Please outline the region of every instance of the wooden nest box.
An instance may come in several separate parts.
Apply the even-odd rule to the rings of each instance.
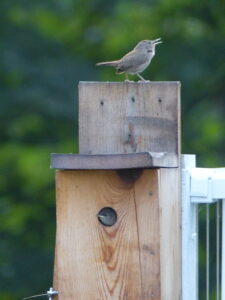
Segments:
[[[58,300],[179,300],[181,283],[181,245],[180,222],[180,171],[179,167],[180,145],[180,82],[153,82],[149,83],[119,82],[79,82],[79,154],[52,154],[51,167],[57,169],[56,174],[57,227],[54,278],[54,288],[59,291]]]

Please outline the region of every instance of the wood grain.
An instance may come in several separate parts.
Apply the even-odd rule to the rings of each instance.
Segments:
[[[79,142],[80,154],[116,154],[142,152],[166,152],[178,155],[178,143],[179,127],[178,129],[179,97],[180,86],[179,82],[152,82],[148,83],[126,82],[112,82],[108,83],[104,82],[79,82]]]
[[[57,229],[54,286],[60,293],[58,297],[59,300],[92,300],[111,299],[116,300],[120,299],[139,300],[160,300],[160,232],[159,223],[158,170],[132,171],[102,171],[57,171],[56,178],[57,213]],[[111,227],[105,227],[99,223],[96,215],[101,208],[108,206],[114,208],[118,215],[117,223]]]
[[[160,184],[159,203],[160,201],[160,252],[161,274],[161,300],[177,300],[181,299],[181,225],[181,208],[180,177],[180,168],[163,169],[161,168],[159,172]]]
[[[161,299],[160,294],[161,294],[160,273],[160,241],[159,208],[159,183],[158,170],[145,170],[144,175],[139,179],[138,184],[135,184],[135,198],[137,217],[137,222],[138,234],[140,249],[139,248],[140,254],[141,279],[142,285],[142,295],[141,299]]]
[[[112,83],[80,82],[79,87],[79,136],[80,154],[89,156],[82,156],[82,163],[79,157],[79,165],[96,166],[96,158],[102,168],[120,166],[135,167],[133,157],[126,160],[122,158],[121,154],[144,152],[156,153],[155,159],[162,154],[171,158],[171,167],[166,163],[167,168],[144,170],[127,169],[118,171],[112,170],[58,171],[56,177],[57,215],[57,226],[54,286],[60,293],[58,299],[63,300],[118,300],[122,299],[135,300],[179,300],[181,296],[181,246],[180,223],[180,173],[179,166],[180,144],[180,86],[179,82],[123,83]],[[96,216],[99,210],[106,206],[111,206],[118,212],[118,222],[113,227],[105,227],[99,223]],[[109,157],[105,156],[103,162],[99,154],[110,154],[117,155],[112,162]],[[66,161],[68,170],[71,166],[71,161]],[[97,154],[95,158],[89,155]]]

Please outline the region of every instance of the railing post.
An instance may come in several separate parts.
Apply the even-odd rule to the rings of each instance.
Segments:
[[[221,285],[222,290],[221,295],[221,300],[225,300],[225,197],[222,201],[222,264]]]
[[[182,174],[182,214],[182,300],[198,300],[198,204],[194,203],[191,203],[191,197],[190,193],[191,189],[190,185],[191,181],[191,174],[190,170],[196,167],[196,159],[195,155],[182,155],[182,162],[181,166]]]

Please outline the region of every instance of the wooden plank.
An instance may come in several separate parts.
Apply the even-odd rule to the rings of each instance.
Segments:
[[[79,82],[79,142],[80,154],[116,154],[140,152],[163,152],[174,153],[178,160],[178,139],[179,133],[178,122],[179,100],[180,86],[179,82],[152,82],[148,83],[134,82]]]
[[[159,213],[159,183],[158,170],[145,170],[143,175],[135,185],[135,197],[137,216],[137,222],[138,234],[140,249],[140,262],[141,272],[142,294],[141,299],[161,299],[160,256],[160,236]]]
[[[157,168],[162,167],[177,167],[178,163],[176,157],[173,153],[161,153],[143,152],[141,153],[119,154],[86,155],[78,154],[80,155],[72,154],[51,154],[51,168],[68,170],[81,169],[85,170],[108,169],[146,168],[155,167]]]
[[[164,169],[160,169],[160,194],[159,198],[160,204],[160,252],[161,274],[161,300],[177,300],[181,299],[181,228],[181,216],[180,173],[179,168],[170,169],[166,168]]]
[[[57,212],[57,225],[54,287],[60,292],[58,300],[70,300],[74,299],[85,300],[118,299],[141,300],[160,300],[160,286],[159,211],[158,186],[158,170],[132,171],[122,170],[118,172],[106,170],[97,171],[57,171],[56,180]],[[99,223],[96,215],[101,208],[109,206],[113,207],[118,215],[117,223],[111,227],[105,227]]]

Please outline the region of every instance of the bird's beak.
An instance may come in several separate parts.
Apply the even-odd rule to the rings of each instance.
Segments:
[[[153,44],[156,45],[162,43],[161,38],[157,38],[159,39],[153,40]]]

